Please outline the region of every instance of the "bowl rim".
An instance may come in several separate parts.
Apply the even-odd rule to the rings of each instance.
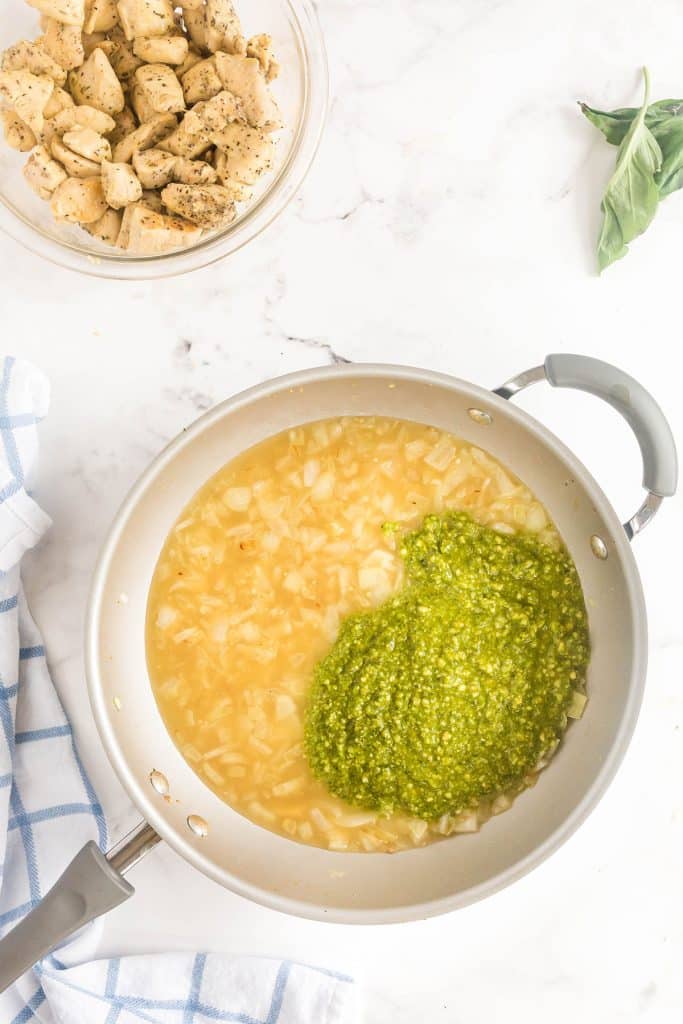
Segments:
[[[538,867],[567,841],[599,803],[617,772],[632,738],[643,697],[647,664],[647,616],[642,585],[632,549],[615,510],[586,467],[562,441],[526,411],[482,387],[448,374],[404,365],[355,363],[308,369],[272,378],[223,400],[171,440],[148,465],[128,493],[117,512],[104,541],[93,572],[85,619],[85,670],[91,708],[100,738],[114,771],[140,813],[185,861],[227,889],[270,909],[317,921],[344,924],[395,924],[432,917],[468,906],[500,891]],[[139,786],[108,724],[106,701],[100,671],[99,622],[108,571],[119,540],[136,505],[164,467],[215,423],[241,406],[268,398],[283,390],[317,383],[335,376],[350,379],[361,377],[380,378],[386,376],[448,389],[505,411],[564,459],[587,490],[610,531],[610,541],[622,565],[627,594],[637,628],[631,672],[619,729],[589,789],[568,817],[533,851],[485,881],[460,892],[424,902],[379,909],[347,909],[283,896],[243,880],[215,864],[165,820],[163,809]],[[404,852],[404,856],[418,856],[420,849]]]
[[[303,92],[302,109],[287,157],[261,196],[250,206],[222,233],[205,239],[189,249],[153,256],[127,256],[123,253],[87,252],[75,244],[57,239],[42,231],[0,195],[0,231],[30,252],[57,266],[95,278],[134,281],[163,279],[190,273],[212,265],[239,251],[259,236],[278,219],[298,193],[312,166],[320,146],[329,112],[330,92],[329,65],[325,41],[314,0],[282,0],[290,14],[300,58]]]

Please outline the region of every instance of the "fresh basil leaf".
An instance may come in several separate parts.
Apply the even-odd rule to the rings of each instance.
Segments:
[[[660,147],[662,154],[661,170],[654,176],[660,194],[660,198],[664,198],[674,192],[683,187],[683,117],[670,117],[653,128],[652,132]]]
[[[659,193],[655,178],[662,165],[662,153],[658,143],[645,123],[645,118],[648,108],[650,83],[648,70],[643,68],[644,82],[644,101],[633,120],[619,148],[615,171],[607,186],[602,202],[603,221],[598,244],[598,264],[601,271],[627,253],[629,243],[645,231],[655,214],[659,200]]]
[[[579,103],[580,109],[590,122],[601,131],[609,143],[613,145],[620,145],[628,131],[638,111],[634,108],[626,108],[609,112],[598,110],[590,107],[584,103]]]
[[[651,128],[660,122],[673,118],[679,118],[683,119],[683,99],[667,99],[658,101],[649,105],[646,115],[646,125]]]
[[[638,108],[622,108],[609,112],[593,108],[584,103],[579,103],[580,109],[590,122],[601,131],[609,143],[620,146],[633,120],[638,113]],[[683,99],[665,99],[650,105],[646,113],[645,120],[646,125],[656,134],[655,129],[659,124],[664,123],[674,118],[683,120]]]

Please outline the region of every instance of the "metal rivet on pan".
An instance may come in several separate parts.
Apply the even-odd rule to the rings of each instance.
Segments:
[[[114,696],[112,700],[113,707],[117,711],[121,711],[122,707],[122,702],[118,696]]]
[[[486,411],[475,408],[468,408],[467,412],[470,418],[475,422],[481,425],[490,425],[493,421],[492,415]]]
[[[187,819],[187,824],[190,830],[196,835],[201,838],[208,836],[209,828],[207,823],[200,815],[190,815]]]
[[[153,788],[159,795],[164,796],[168,795],[170,786],[166,777],[162,772],[153,769],[150,773],[149,778],[151,784]]]
[[[597,535],[592,535],[590,541],[591,549],[596,558],[603,560],[607,559],[608,555],[608,549],[603,539]]]

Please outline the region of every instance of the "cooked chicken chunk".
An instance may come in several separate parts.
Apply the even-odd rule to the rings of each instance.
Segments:
[[[201,236],[201,229],[180,218],[163,215],[148,208],[141,203],[127,207],[123,219],[118,245],[130,252],[140,255],[158,255],[175,249],[186,248],[198,241]]]
[[[178,77],[182,83],[183,76],[193,67],[202,61],[202,57],[190,43],[187,55],[182,64],[178,66],[175,70]]]
[[[157,189],[162,188],[174,180],[174,173],[176,162],[178,158],[159,149],[153,148],[140,153],[136,153],[133,157],[133,167],[144,189]]]
[[[116,242],[116,246],[125,250],[128,244],[130,233],[130,225],[134,215],[133,211],[143,205],[141,202],[130,205],[123,210],[119,234]]]
[[[111,160],[111,147],[109,141],[102,135],[90,128],[79,127],[65,133],[63,137],[64,144],[73,152],[87,159],[100,163],[104,160]]]
[[[44,200],[50,199],[56,188],[67,179],[67,175],[62,166],[52,158],[45,146],[38,146],[32,153],[23,169],[24,177],[32,189]]]
[[[111,63],[114,56],[118,50],[118,44],[112,40],[104,33],[84,34],[82,36],[82,43],[86,60],[96,49],[101,49]]]
[[[54,81],[47,75],[34,75],[24,70],[18,71],[0,71],[0,93],[9,103],[21,119],[29,126],[36,136],[40,135],[43,129],[44,119],[43,111],[54,89]]]
[[[83,225],[84,229],[90,234],[101,241],[112,246],[116,245],[120,233],[122,218],[121,212],[113,209],[108,209],[99,219],[91,223]]]
[[[206,6],[200,5],[201,6],[190,8],[186,6],[183,10],[183,20],[191,41],[200,52],[204,53],[208,51],[208,30],[206,12]]]
[[[207,46],[210,51],[225,50],[231,53],[243,53],[246,49],[246,44],[242,35],[240,22],[231,0],[207,0],[206,7],[207,37]]]
[[[84,21],[84,0],[27,0],[29,5],[39,10],[42,14],[68,25],[82,26]]]
[[[273,168],[274,144],[270,134],[245,125],[232,124],[218,132],[211,133],[211,141],[225,156],[224,174],[226,178],[247,185],[254,185],[262,175]]]
[[[234,122],[247,123],[242,102],[238,97],[227,91],[223,90],[206,102],[202,107],[198,115],[206,128],[215,131],[220,130],[227,125]]]
[[[116,123],[113,118],[99,110],[88,105],[81,105],[65,108],[52,118],[51,122],[56,132],[62,134],[78,128],[89,129],[100,135],[109,135],[113,130]]]
[[[137,87],[142,90],[147,101],[152,109],[158,113],[178,113],[185,110],[185,102],[181,85],[172,69],[164,64],[147,64],[140,67],[135,73],[134,80]]]
[[[74,101],[68,92],[60,87],[55,87],[43,111],[43,116],[46,121],[52,118],[65,109],[74,107]]]
[[[109,32],[118,24],[119,20],[116,0],[86,0],[86,10],[83,28],[84,33]]]
[[[79,67],[83,62],[85,58],[81,29],[77,26],[64,24],[53,19],[48,19],[42,44],[47,54],[58,64],[67,71]]]
[[[5,109],[0,112],[3,124],[5,141],[11,148],[20,152],[29,152],[37,143],[36,136],[29,126],[13,111],[8,109]]]
[[[181,66],[188,56],[188,41],[183,35],[170,35],[161,37],[139,37],[135,39],[133,49],[136,56],[149,63],[158,63]]]
[[[183,156],[191,159],[199,156],[211,147],[210,133],[203,124],[198,113],[198,109],[202,104],[197,104],[192,110],[187,112],[183,120],[174,131],[161,141],[156,143],[157,147],[178,156]]]
[[[127,39],[131,41],[139,37],[162,36],[169,34],[175,26],[173,5],[171,0],[118,0],[117,4],[120,21]]]
[[[113,149],[113,161],[118,162],[130,162],[135,153],[154,147],[168,136],[177,125],[176,117],[172,114],[161,114],[152,120],[143,124],[119,141]]]
[[[134,111],[137,122],[141,124],[151,120],[159,114],[154,108],[145,90],[141,88],[134,79],[128,90],[128,99]]]
[[[182,157],[176,157],[173,173],[173,180],[179,183],[190,185],[208,185],[216,183],[218,177],[215,169],[208,162],[197,160],[192,160]]]
[[[55,84],[61,86],[66,82],[66,70],[55,61],[44,48],[35,43],[23,40],[9,48],[2,54],[2,71],[16,71],[25,70],[36,76],[47,75],[53,80]]]
[[[133,42],[127,40],[122,30],[117,27],[107,36],[116,47],[110,58],[110,62],[118,78],[125,87],[139,66],[144,62],[133,53]]]
[[[164,209],[159,192],[155,190],[148,190],[144,189],[142,195],[139,205],[143,205],[152,211],[163,213]]]
[[[134,211],[139,208],[161,214],[165,212],[158,192],[144,190],[140,200],[127,206],[123,212],[121,224],[120,233],[116,243],[119,248],[127,248],[130,236],[130,228],[137,216]]]
[[[124,94],[120,83],[106,55],[99,49],[95,49],[80,68],[69,73],[69,82],[72,96],[78,104],[88,104],[110,115],[114,114],[122,110],[125,104]]]
[[[63,141],[59,135],[53,135],[50,144],[51,155],[62,164],[70,177],[84,179],[101,176],[101,162],[88,159],[72,151]]]
[[[142,184],[128,163],[113,163],[105,160],[102,164],[102,183],[105,198],[109,206],[116,210],[122,209],[130,204],[138,201],[142,196]]]
[[[116,125],[115,119],[108,114],[87,104],[75,106],[74,111],[77,124],[84,128],[89,128],[103,135],[108,135],[112,132]]]
[[[235,203],[227,191],[220,185],[188,185],[176,183],[166,186],[162,192],[161,197],[164,204],[168,209],[203,228],[220,228],[231,222],[236,216]]]
[[[137,125],[136,119],[134,113],[127,105],[123,110],[115,115],[114,120],[115,123],[112,131],[107,133],[109,137],[112,147],[116,146],[125,136],[130,134],[136,129]]]
[[[43,129],[39,136],[37,136],[37,140],[49,150],[51,149],[51,144],[53,139],[57,133],[53,123],[54,119],[49,119],[44,121]]]
[[[68,178],[59,185],[54,192],[51,199],[51,208],[55,219],[82,224],[92,223],[104,215],[107,209],[107,205],[103,193],[100,177],[93,177],[84,180],[76,178]]]
[[[214,155],[213,162],[219,182],[229,193],[236,202],[242,202],[247,201],[253,196],[253,189],[249,186],[235,180],[230,177],[230,171],[226,154],[220,150],[216,150]]]
[[[268,131],[273,131],[283,127],[279,110],[275,101],[269,90],[258,60],[254,58],[218,52],[215,57],[217,71],[225,89],[241,99],[247,119],[252,126],[262,128]]]
[[[187,105],[191,106],[198,102],[208,100],[220,92],[224,88],[217,72],[215,59],[212,57],[197,63],[182,76],[182,88]]]
[[[278,61],[275,58],[272,45],[272,37],[268,34],[259,34],[248,40],[246,51],[248,57],[252,57],[258,60],[262,71],[268,83],[278,76],[280,70]]]

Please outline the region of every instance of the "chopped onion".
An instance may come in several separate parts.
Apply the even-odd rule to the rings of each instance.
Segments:
[[[304,463],[303,476],[304,487],[311,488],[318,478],[320,473],[320,462],[316,459],[309,459]]]
[[[162,629],[166,629],[174,623],[177,617],[177,613],[175,609],[167,605],[162,605],[157,612],[156,621],[157,626]]]
[[[327,819],[319,808],[315,807],[310,810],[309,815],[311,820],[321,831],[326,832],[330,831],[331,826]]]
[[[202,766],[202,771],[207,778],[217,786],[222,786],[225,781],[224,777],[212,767],[210,763],[205,762]]]
[[[479,822],[476,810],[460,816],[454,821],[451,827],[451,833],[471,833],[479,831]]]
[[[277,695],[275,708],[276,718],[279,721],[288,717],[296,712],[296,705],[290,696],[286,695]]]
[[[301,592],[304,586],[304,579],[300,572],[296,571],[288,572],[283,583],[283,588],[291,593],[297,594]]]
[[[435,448],[430,452],[424,456],[424,462],[431,467],[441,472],[447,469],[455,456],[456,452],[451,440],[446,436],[442,436]]]
[[[337,813],[335,817],[335,822],[337,825],[349,828],[356,828],[363,827],[374,824],[377,820],[376,815],[368,812],[348,813],[350,814]]]
[[[319,476],[311,492],[312,498],[316,501],[326,500],[332,497],[335,481],[334,476],[331,472],[327,472]]]
[[[414,819],[409,822],[408,827],[409,833],[414,843],[419,843],[425,836],[428,830],[428,823],[419,819]]]
[[[532,532],[537,533],[544,529],[547,524],[547,518],[544,509],[538,504],[534,502],[527,513],[526,522],[527,529]]]
[[[588,699],[586,695],[578,690],[574,690],[572,694],[572,699],[569,707],[567,711],[567,717],[574,719],[580,719],[584,712]]]
[[[232,510],[237,511],[243,511],[247,509],[251,502],[252,495],[251,488],[247,487],[231,487],[226,490],[223,496],[223,500],[226,506]]]
[[[304,776],[299,776],[299,777],[280,783],[272,788],[272,792],[274,796],[279,797],[292,794],[300,790],[304,787],[306,780]]]

